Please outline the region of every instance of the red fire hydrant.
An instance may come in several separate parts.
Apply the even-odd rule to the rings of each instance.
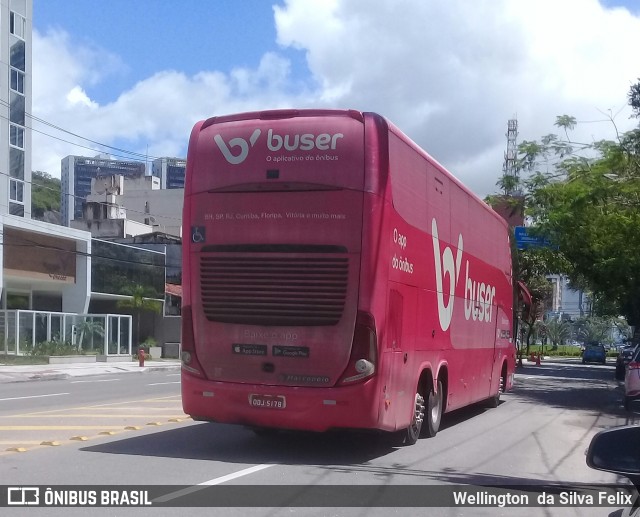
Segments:
[[[144,366],[145,356],[145,352],[143,348],[139,348],[138,351],[139,366],[142,367]]]

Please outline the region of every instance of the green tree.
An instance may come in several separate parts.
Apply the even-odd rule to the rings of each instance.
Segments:
[[[140,322],[141,316],[144,311],[152,312],[157,314],[161,313],[162,307],[162,303],[158,300],[152,297],[158,295],[150,291],[147,287],[138,284],[129,286],[124,290],[130,297],[117,302],[117,306],[121,309],[132,310],[135,321],[136,333],[134,337],[137,345],[141,344],[140,333]]]
[[[613,325],[612,318],[596,317],[587,317],[576,320],[574,324],[576,331],[577,338],[584,344],[595,343],[611,343],[611,330]]]
[[[552,293],[552,285],[545,276],[560,267],[558,263],[558,258],[551,250],[544,248],[534,248],[529,250],[516,250],[513,255],[514,261],[514,273],[517,279],[523,282],[527,287],[531,295],[532,303],[529,310],[520,315],[525,337],[525,355],[529,355],[530,346],[536,337],[537,331],[536,323],[543,316],[545,307]]]
[[[628,96],[629,103],[633,110],[636,117],[640,117],[640,77],[637,83],[631,86]]]
[[[563,321],[556,319],[551,319],[545,322],[545,333],[552,346],[552,350],[557,350],[558,346],[564,344],[567,339],[571,336],[571,326],[569,322]]]
[[[76,344],[80,350],[96,349],[94,339],[98,337],[101,350],[103,348],[104,328],[104,322],[99,320],[85,318],[84,320],[75,324],[77,339]]]
[[[640,325],[640,240],[637,236],[640,225],[640,128],[620,135],[617,141],[599,141],[587,144],[571,141],[568,132],[576,126],[575,118],[564,115],[556,120],[556,125],[565,131],[566,141],[548,135],[535,145],[528,144],[520,148],[520,161],[529,165],[530,175],[524,182],[527,194],[526,213],[534,220],[535,232],[548,238],[555,247],[555,252],[567,266],[554,272],[567,274],[574,285],[580,285],[592,293],[594,313],[600,315],[624,315],[632,325]],[[640,101],[640,82],[629,93],[630,103]]]

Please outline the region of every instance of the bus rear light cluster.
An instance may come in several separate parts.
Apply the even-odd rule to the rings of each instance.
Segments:
[[[184,306],[182,309],[182,320],[181,353],[182,369],[193,375],[204,378],[206,377],[202,368],[197,358],[195,351],[195,346],[191,306]]]
[[[374,317],[371,314],[363,312],[358,312],[355,328],[353,341],[348,365],[339,382],[340,385],[347,385],[362,381],[374,375],[376,371],[377,357],[377,340]]]

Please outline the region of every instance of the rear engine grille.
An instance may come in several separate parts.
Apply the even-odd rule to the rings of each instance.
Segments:
[[[303,257],[271,254],[260,256],[202,253],[200,265],[202,303],[206,318],[211,321],[242,324],[280,326],[301,326],[334,325],[338,323],[343,313],[347,291],[348,271],[348,256],[307,256]]]

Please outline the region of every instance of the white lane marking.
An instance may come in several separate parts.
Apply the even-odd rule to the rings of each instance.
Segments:
[[[102,379],[100,380],[93,380],[75,381],[71,381],[72,384],[79,383],[88,383],[107,382],[111,382],[120,380],[118,379]]]
[[[171,382],[166,382],[154,383],[146,384],[149,386],[163,385],[170,384],[180,384],[180,381],[173,381]]]
[[[262,464],[247,468],[237,472],[209,480],[181,490],[167,494],[153,500],[152,502],[165,502],[196,492],[205,488],[208,486],[218,485],[265,469],[274,466],[274,464]]]
[[[181,373],[176,373],[178,374],[167,374],[167,376],[181,376]]]
[[[6,398],[0,399],[0,401],[7,401],[16,400],[27,399],[38,398],[49,397],[66,395],[70,395],[70,393],[57,393],[53,394],[46,394],[42,395],[26,396],[18,397]]]

